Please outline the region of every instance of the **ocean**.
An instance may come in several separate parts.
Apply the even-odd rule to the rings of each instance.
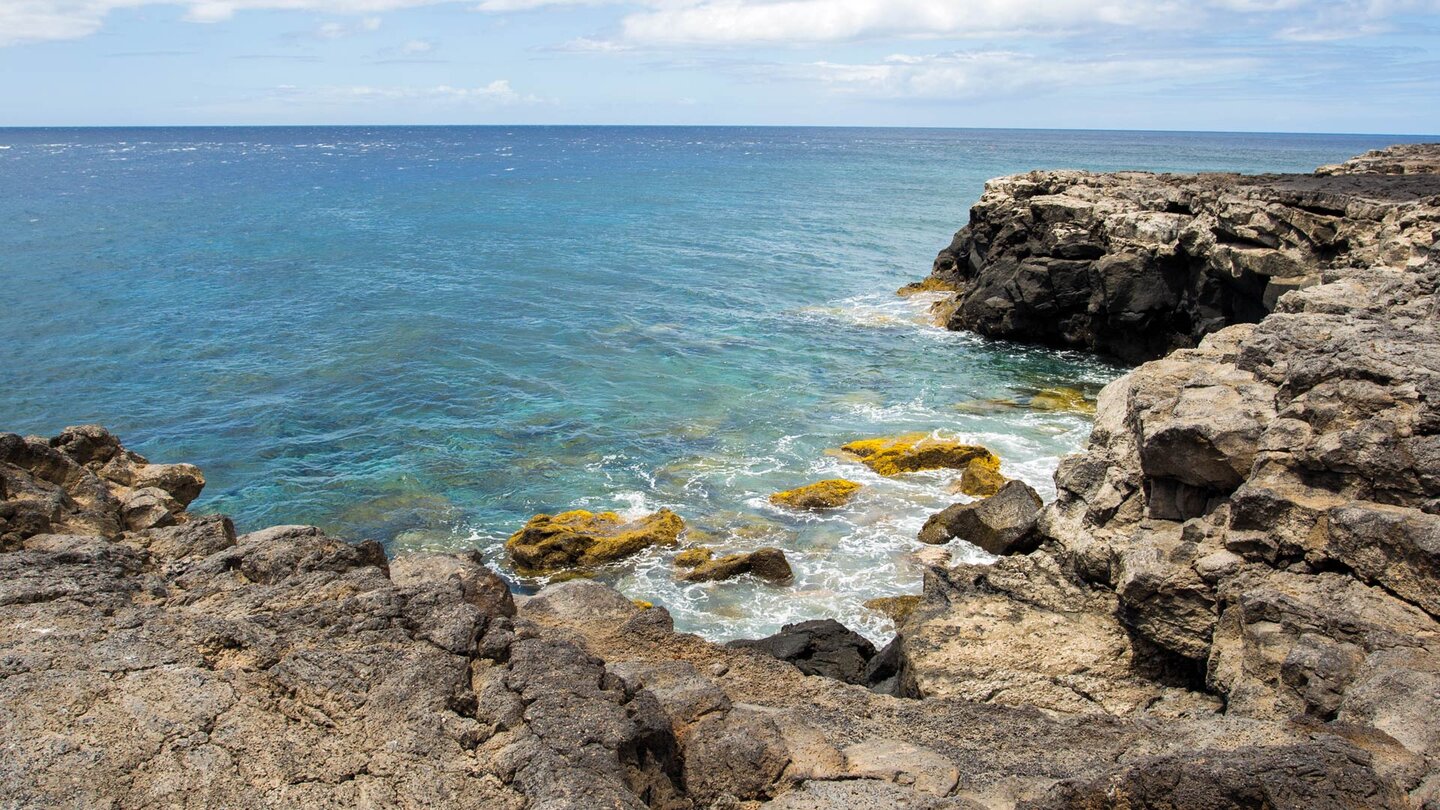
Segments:
[[[917,532],[927,515],[952,502],[952,472],[883,479],[829,451],[853,439],[923,430],[985,444],[1048,499],[1056,460],[1084,444],[1090,417],[1009,406],[1046,387],[1073,387],[1092,394],[1124,370],[1084,356],[995,343],[930,325],[927,297],[897,298],[895,288],[923,277],[990,177],[1036,168],[1304,171],[1406,138],[1391,136],[891,129],[560,127],[0,129],[1,430],[52,435],[68,424],[102,423],[151,460],[197,463],[210,482],[192,510],[232,514],[241,532],[279,523],[312,523],[351,539],[379,539],[389,551],[478,549],[508,577],[502,542],[533,513],[580,508],[638,514],[669,506],[722,551],[781,546],[798,575],[793,585],[676,582],[667,550],[653,550],[598,574],[630,596],[669,607],[679,628],[717,639],[760,636],[798,619],[835,617],[881,641],[891,628],[862,601],[920,590]],[[767,503],[770,492],[840,475],[868,485],[851,506],[821,515],[781,512]],[[984,561],[982,551],[958,541],[948,549],[954,560]]]

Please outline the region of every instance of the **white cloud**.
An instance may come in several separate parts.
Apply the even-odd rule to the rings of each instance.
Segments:
[[[420,39],[413,39],[403,43],[399,50],[400,54],[407,56],[417,56],[431,53],[435,48],[435,44],[433,41]]]
[[[368,85],[301,87],[290,85],[278,87],[273,95],[278,99],[288,103],[308,105],[345,105],[374,102],[407,102],[453,104],[490,107],[534,103],[540,101],[537,97],[516,92],[508,80],[498,79],[484,85],[473,87],[460,87],[444,85],[422,87],[402,86],[372,86]]]
[[[1188,4],[1169,0],[1102,0],[1098,2],[1075,2],[1071,0],[973,0],[963,3],[934,0],[786,0],[760,3],[755,0],[713,0],[697,6],[636,13],[623,20],[624,36],[637,41],[682,43],[821,42],[850,40],[881,36],[918,37],[984,35],[1024,31],[1058,31],[1102,25],[1154,27],[1178,24],[1192,14]]]
[[[578,53],[599,53],[603,54],[622,53],[632,50],[631,46],[616,41],[586,37],[580,37],[546,49],[552,51]]]
[[[365,17],[352,23],[345,23],[333,21],[321,24],[315,31],[315,36],[321,39],[339,39],[360,33],[377,31],[381,25],[381,19],[377,17]]]
[[[1018,96],[1082,86],[1104,86],[1217,77],[1228,74],[1242,74],[1256,67],[1256,61],[1240,58],[1202,59],[1130,57],[1121,56],[1096,59],[1048,59],[1011,51],[973,51],[921,56],[898,54],[875,63],[816,62],[787,69],[791,77],[823,83],[836,93],[875,98],[900,99],[961,100]]]
[[[167,6],[178,8],[187,21],[199,23],[219,23],[239,12],[250,10],[300,10],[348,16],[377,14],[388,11],[433,4],[441,0],[0,0],[0,46],[25,42],[62,40],[82,38],[98,31],[112,11],[148,6]]]
[[[1266,25],[1295,37],[1297,20],[1308,20],[1306,29],[1338,32],[1376,25],[1405,12],[1440,10],[1440,0],[481,0],[471,7],[483,12],[502,13],[557,7],[612,5],[629,9],[620,24],[625,40],[633,44],[747,44],[825,42],[884,37],[915,38],[976,36],[1021,33],[1049,33],[1108,28],[1153,29],[1203,25]],[[29,41],[76,39],[96,32],[114,10],[156,5],[178,8],[188,21],[216,23],[248,10],[299,10],[340,15],[373,15],[411,7],[439,4],[447,0],[0,0],[0,45]]]

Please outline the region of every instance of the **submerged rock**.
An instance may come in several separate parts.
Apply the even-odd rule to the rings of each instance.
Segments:
[[[630,522],[613,512],[594,513],[583,510],[575,510],[554,515],[538,514],[506,541],[506,548],[518,571],[530,574],[543,574],[578,567],[589,567],[621,559],[651,546],[675,544],[684,528],[682,519],[666,508]]]
[[[927,434],[915,433],[896,437],[859,440],[842,446],[842,452],[860,461],[881,475],[890,476],[902,473],[933,469],[963,469],[973,461],[992,464],[998,469],[999,459],[986,448],[976,445],[969,445],[956,441],[935,438]]]
[[[836,508],[846,504],[863,488],[860,484],[843,479],[828,479],[797,488],[772,494],[769,499],[772,504],[795,509],[823,509]]]
[[[941,544],[957,538],[972,543],[993,554],[1001,555],[1027,551],[1039,542],[1031,532],[1043,504],[1036,491],[1023,481],[1013,480],[1005,484],[997,493],[976,502],[953,505],[929,517],[919,535],[920,542],[932,544]]]
[[[714,559],[707,559],[697,562],[686,571],[679,575],[681,579],[693,582],[702,582],[726,580],[746,574],[777,584],[783,584],[793,581],[793,572],[784,554],[780,549],[766,547],[751,552],[734,554]],[[682,564],[677,556],[677,566]]]
[[[1036,393],[1027,402],[1028,407],[1035,410],[1052,411],[1064,411],[1085,414],[1092,414],[1096,411],[1094,402],[1081,391],[1074,388],[1047,388]]]

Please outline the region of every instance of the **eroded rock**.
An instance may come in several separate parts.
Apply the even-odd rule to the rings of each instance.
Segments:
[[[599,565],[621,559],[651,546],[676,544],[685,525],[679,516],[665,508],[644,517],[629,522],[614,512],[593,513],[585,510],[575,510],[554,515],[537,514],[507,540],[506,547],[516,567],[523,572],[540,574]]]

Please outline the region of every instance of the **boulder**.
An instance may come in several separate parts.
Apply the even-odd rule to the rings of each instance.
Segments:
[[[808,510],[837,508],[846,504],[862,489],[862,485],[843,479],[829,479],[793,489],[775,493],[769,497],[770,503],[792,509]]]
[[[934,438],[928,434],[915,433],[891,438],[878,438],[855,441],[842,446],[841,452],[860,461],[881,475],[890,476],[902,473],[933,469],[963,469],[973,461],[979,459],[992,464],[998,469],[999,461],[988,449],[977,445],[969,445],[957,441]]]
[[[666,508],[630,522],[613,512],[592,513],[581,509],[552,515],[537,514],[507,540],[506,547],[517,570],[527,574],[546,574],[576,567],[592,567],[624,558],[651,546],[675,544],[685,527],[681,518]]]
[[[1043,504],[1035,490],[1022,481],[1012,480],[1004,485],[996,494],[976,502],[953,505],[930,517],[920,532],[919,538],[923,543],[940,544],[957,538],[972,543],[991,553],[1000,555],[1025,552],[1034,548],[1039,539],[1031,531]]]
[[[750,552],[734,554],[697,563],[679,575],[681,579],[693,582],[704,582],[726,580],[746,574],[750,574],[760,579],[777,584],[793,582],[793,572],[783,552],[779,549],[766,547]]]
[[[877,653],[875,646],[866,639],[833,619],[820,619],[785,625],[780,632],[762,639],[731,641],[729,647],[756,650],[793,664],[807,675],[819,675],[854,684],[866,684],[866,666]]]

